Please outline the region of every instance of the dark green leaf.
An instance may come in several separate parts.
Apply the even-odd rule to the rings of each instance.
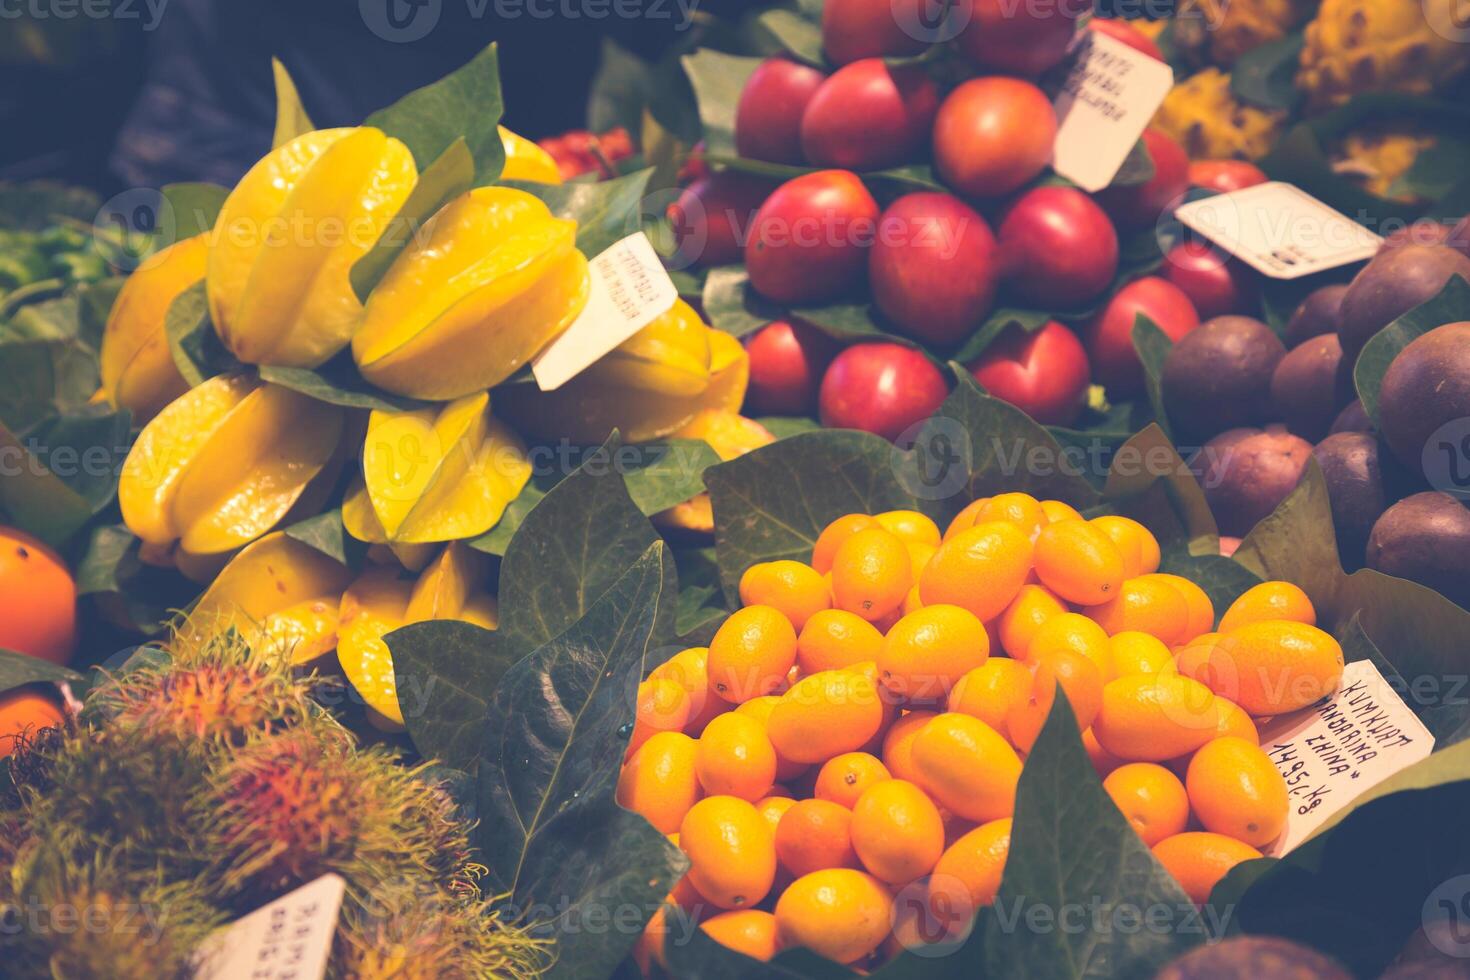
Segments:
[[[319,401],[350,408],[386,411],[412,410],[426,403],[385,392],[369,384],[358,371],[350,352],[345,350],[316,369],[278,366],[261,366],[258,373],[262,380],[299,392]]]
[[[763,59],[733,56],[706,49],[681,59],[697,99],[706,152],[709,156],[736,156],[734,148],[734,118],[740,95],[746,81]]]
[[[1368,342],[1359,356],[1354,369],[1356,387],[1364,408],[1376,424],[1378,420],[1378,399],[1383,377],[1392,362],[1409,343],[1436,327],[1449,323],[1470,320],[1470,283],[1455,275],[1437,296],[1401,316],[1374,335]]]
[[[93,510],[88,500],[56,476],[23,440],[18,438],[4,425],[0,423],[0,455],[10,462],[4,479],[0,481],[0,511],[6,513],[8,521],[53,545],[60,545],[91,518]]]
[[[813,167],[783,164],[735,156],[730,154],[704,152],[703,157],[707,164],[720,168],[753,175],[772,178],[783,182],[805,174],[815,172]]]
[[[272,65],[276,97],[276,115],[272,146],[278,147],[315,128],[301,102],[298,91],[285,66],[279,59],[272,58]]]
[[[781,417],[765,416],[755,420],[773,434],[776,438],[781,439],[803,432],[815,431],[821,427],[819,422],[812,418],[803,416],[791,417]]]
[[[676,550],[674,556],[680,587],[677,612],[676,629],[681,642],[691,645],[706,645],[718,626],[731,611],[726,604],[719,571],[717,550],[711,547]]]
[[[791,316],[797,317],[836,339],[847,341],[879,339],[912,347],[920,347],[915,341],[905,336],[892,333],[882,315],[867,298],[850,298],[816,306],[793,307],[789,312]]]
[[[994,909],[986,924],[985,951],[989,975],[1003,977],[1041,976],[1059,978],[1150,976],[1169,959],[1204,941],[1201,918],[1171,875],[1159,864],[1101,786],[1082,743],[1071,709],[1061,691],[1024,767],[1018,788],[1009,856]],[[1065,928],[1065,916],[1090,916],[1095,908],[1113,917],[1130,908],[1136,921],[1161,909],[1167,913],[1169,928],[1106,928],[1117,918],[1104,919],[1104,928]],[[1050,928],[1029,927],[1029,915],[1045,915]]]
[[[912,164],[878,171],[867,171],[859,174],[865,182],[891,182],[910,189],[925,190],[948,191],[948,187],[938,178],[930,164]]]
[[[31,683],[44,682],[77,682],[82,680],[82,675],[63,667],[35,657],[0,648],[0,693]]]
[[[661,444],[646,444],[636,447],[637,453],[623,469],[629,495],[642,514],[650,516],[684,501],[704,490],[703,474],[706,469],[720,463],[721,459],[711,446],[703,440],[680,439]]]
[[[80,187],[51,181],[27,181],[18,183],[0,182],[0,228],[41,231],[55,223],[59,219],[68,218],[91,224],[103,202],[94,191]]]
[[[673,587],[662,543],[653,543],[631,564],[620,562],[613,582],[580,620],[507,670],[492,698],[479,769],[480,826],[477,841],[496,887],[508,893],[515,908],[540,910],[538,925],[556,939],[556,961],[547,976],[562,978],[609,976],[631,947],[643,925],[688,865],[682,854],[642,817],[615,803],[616,784],[634,713],[635,690],[646,671],[672,654]],[[588,910],[633,917],[629,927],[610,930],[578,928],[581,915]]]
[[[396,685],[410,737],[421,754],[472,774],[477,771],[491,701],[498,683],[514,661],[507,644],[494,632],[469,623],[443,620],[408,625],[384,637],[392,656]]]
[[[591,259],[615,243],[642,229],[642,206],[652,169],[644,170],[611,180],[592,183],[567,183],[556,185],[529,182],[507,181],[508,185],[517,187],[542,199],[557,217],[578,221],[577,247]]]
[[[1439,202],[1460,185],[1470,167],[1470,141],[1459,135],[1446,133],[1439,135],[1434,143],[1421,150],[1408,170],[1395,180],[1389,189],[1390,196]]]
[[[953,355],[953,359],[962,363],[968,363],[978,357],[1005,331],[1014,326],[1027,333],[1032,333],[1040,329],[1053,318],[1053,314],[1044,311],[1028,310],[1004,307],[994,310],[980,326]]]
[[[1218,549],[1218,529],[1202,488],[1161,428],[1156,424],[1151,424],[1127,441],[1113,456],[1103,495],[1115,503],[1144,494],[1157,484],[1163,488],[1171,505],[1170,518],[1177,516],[1189,542],[1197,542],[1209,553]],[[1151,527],[1162,543],[1166,539],[1151,521],[1153,514],[1146,512],[1135,516],[1143,523]],[[1155,507],[1146,510],[1157,512]]]
[[[1302,98],[1296,84],[1296,76],[1304,41],[1303,33],[1298,31],[1281,39],[1258,45],[1237,59],[1230,77],[1232,93],[1243,103],[1262,109],[1293,112]]]
[[[85,548],[74,566],[79,594],[95,597],[98,608],[105,606],[110,613],[138,632],[157,633],[171,610],[185,607],[199,594],[200,588],[173,571],[142,563],[137,556],[138,539],[122,524],[97,526],[91,529]]]
[[[590,454],[577,470],[550,490],[525,518],[507,547],[501,570],[500,602],[502,611],[500,630],[518,652],[528,651],[550,641],[580,619],[632,561],[659,538],[631,498],[617,463],[622,441],[615,435],[600,449]]]
[[[369,116],[365,123],[401,140],[408,146],[420,168],[426,170],[447,151],[457,139],[463,139],[475,161],[475,187],[490,184],[498,179],[504,166],[504,148],[498,129],[503,110],[496,45],[492,43],[466,64],[440,80],[410,93],[392,105]]]
[[[45,466],[69,488],[86,501],[93,515],[114,500],[120,470],[129,448],[130,413],[126,411],[108,413],[95,411],[55,417],[32,429],[26,436],[27,448],[33,458]]]
[[[0,316],[9,310],[9,321],[5,325],[7,335],[23,339],[63,339],[77,337],[80,332],[80,309],[76,294],[64,292],[65,284],[59,278],[29,284],[9,294],[0,305]]]
[[[561,478],[561,473],[534,473],[515,500],[508,505],[499,522],[488,532],[467,542],[470,548],[492,555],[503,556],[517,531],[527,516]]]
[[[165,321],[165,330],[174,362],[182,377],[193,387],[223,372],[238,369],[242,366],[225,347],[214,330],[209,315],[205,284],[202,280],[177,295],[170,306]]]
[[[1133,186],[1145,184],[1156,176],[1156,167],[1144,141],[1140,139],[1134,146],[1111,182],[1110,186]]]
[[[749,285],[748,275],[743,266],[727,266],[711,269],[706,277],[702,300],[704,312],[713,326],[736,337],[743,337],[784,316],[784,312],[779,306],[757,294]]]
[[[0,421],[15,432],[24,433],[51,416],[81,410],[100,383],[96,355],[77,339],[14,341],[0,344]]]
[[[350,279],[354,292],[361,302],[366,303],[369,294],[386,273],[393,262],[423,228],[426,222],[448,202],[472,188],[475,176],[475,162],[463,138],[456,138],[440,156],[420,174],[412,192],[369,252],[357,261],[351,269]]]
[[[125,277],[115,276],[79,287],[76,292],[79,305],[79,331],[78,338],[92,350],[99,350],[107,321],[118,294],[126,281]]]
[[[820,24],[806,18],[799,13],[790,9],[777,8],[764,11],[756,21],[777,40],[785,50],[800,60],[819,68],[825,66]]]
[[[211,230],[229,193],[228,189],[214,184],[198,182],[165,185],[162,190],[163,197],[172,208],[173,220],[173,239],[175,243]]]
[[[1132,331],[1133,346],[1142,364],[1145,381],[1145,388],[1157,422],[1166,434],[1172,434],[1165,409],[1162,387],[1162,375],[1165,362],[1173,346],[1173,340],[1144,314],[1138,313]]]
[[[282,529],[287,536],[308,546],[351,568],[358,567],[365,555],[366,545],[347,534],[343,525],[340,508],[335,508]]]

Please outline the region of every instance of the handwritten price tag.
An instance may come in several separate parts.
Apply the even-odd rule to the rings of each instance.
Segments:
[[[1086,30],[1075,60],[1054,101],[1058,124],[1052,164],[1054,170],[1091,193],[1102,189],[1113,181],[1172,86],[1173,70],[1166,64],[1108,36]]]
[[[1310,708],[1275,719],[1261,728],[1261,744],[1285,779],[1291,803],[1285,832],[1264,853],[1279,857],[1303,841],[1336,812],[1387,777],[1430,755],[1435,740],[1370,661],[1357,661],[1347,665],[1338,691]]]
[[[563,385],[673,306],[679,294],[646,236],[641,231],[614,244],[589,263],[590,289],[587,305],[569,328],[532,361],[532,370],[540,390],[551,391]]]
[[[212,934],[201,946],[196,980],[319,980],[324,977],[345,890],[345,880],[336,874],[327,874],[264,906]]]

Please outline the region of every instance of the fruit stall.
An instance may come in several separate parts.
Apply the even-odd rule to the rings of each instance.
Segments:
[[[274,61],[273,138],[231,184],[195,181],[104,192],[56,179],[0,180],[0,957],[14,977],[992,978],[1470,977],[1470,852],[1458,821],[1470,802],[1470,42],[1460,0],[1181,0],[1167,5],[987,0],[794,0],[697,14],[657,53],[605,47],[585,129],[532,139],[506,127],[508,43],[494,43],[351,125],[317,126],[287,66]]]

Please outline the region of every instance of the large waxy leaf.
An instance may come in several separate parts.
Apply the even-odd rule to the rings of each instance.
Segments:
[[[229,193],[227,188],[214,184],[198,182],[167,184],[162,190],[163,196],[171,208],[173,216],[173,241],[180,241],[211,230]]]
[[[306,395],[318,401],[349,408],[392,412],[411,411],[424,407],[428,403],[382,391],[366,381],[357,370],[349,351],[344,351],[316,369],[271,365],[259,367],[258,374],[262,380]]]
[[[53,545],[60,545],[114,499],[120,462],[128,446],[129,412],[113,414],[71,416],[47,419],[21,438],[0,423],[0,458],[9,462],[9,469],[0,480],[0,509],[11,522]]]
[[[276,116],[273,136],[272,147],[279,147],[316,128],[309,117],[302,103],[296,86],[284,64],[279,59],[271,58],[276,98]]]
[[[986,922],[985,951],[988,975],[1000,977],[1042,976],[1060,978],[1151,976],[1163,963],[1206,939],[1202,919],[1174,879],[1158,863],[1102,787],[1082,745],[1074,715],[1060,692],[1023,770],[1018,788],[1009,855],[993,913]],[[1110,928],[1120,915],[1155,915],[1166,909],[1170,928]],[[1045,916],[1050,928],[1028,926],[1034,915]],[[1064,928],[1068,916],[1081,920],[1081,928]],[[1091,917],[1099,908],[1105,917],[1099,929]]]
[[[93,597],[94,601],[109,608],[120,625],[148,635],[159,632],[172,610],[185,608],[200,593],[200,587],[172,571],[143,563],[138,558],[138,540],[123,524],[92,526],[80,555],[74,563],[78,595]]]
[[[762,59],[729,55],[703,48],[695,54],[684,56],[682,62],[695,93],[703,128],[706,153],[712,156],[736,156],[734,145],[734,118],[741,91],[750,75],[759,65]]]
[[[340,506],[284,528],[283,534],[320,552],[351,568],[360,567],[368,545],[350,536],[344,528]]]
[[[1108,500],[1116,503],[1145,493],[1157,485],[1162,487],[1171,505],[1169,519],[1181,525],[1189,542],[1198,544],[1203,553],[1215,552],[1218,546],[1218,529],[1203,490],[1160,426],[1152,423],[1124,443],[1113,455],[1103,493]],[[1167,539],[1166,526],[1154,522],[1159,509],[1151,507],[1145,512],[1128,514],[1151,528],[1162,542]]]
[[[1305,41],[1303,32],[1296,32],[1281,39],[1261,44],[1241,56],[1232,68],[1230,81],[1233,94],[1244,103],[1264,109],[1292,112],[1301,99],[1301,93],[1296,86],[1295,81],[1301,53]]]
[[[18,433],[24,433],[48,417],[80,409],[97,389],[99,375],[96,355],[77,339],[16,340],[0,344],[0,422]]]
[[[506,551],[500,574],[501,633],[520,654],[545,644],[582,618],[634,558],[659,539],[651,524],[632,500],[616,463],[621,441],[615,434],[603,447],[587,456],[578,469],[550,490],[526,516]]]
[[[1378,423],[1378,405],[1383,376],[1397,355],[1414,340],[1438,326],[1470,319],[1470,283],[1454,275],[1438,295],[1401,316],[1374,335],[1365,346],[1354,367],[1354,381],[1364,408],[1374,422]]]
[[[507,185],[514,186],[542,199],[556,216],[577,221],[577,247],[591,259],[615,243],[641,230],[643,201],[653,170],[649,168],[608,181],[590,182],[571,182],[558,185],[523,181],[506,181]]]
[[[785,312],[776,304],[762,297],[749,287],[748,274],[743,266],[736,265],[711,269],[706,277],[702,297],[703,310],[712,325],[737,337],[742,337],[759,329],[773,320],[781,318]]]
[[[83,679],[81,674],[39,658],[0,648],[0,694],[30,683],[43,682],[77,682]]]
[[[408,146],[421,170],[426,170],[447,151],[456,140],[463,139],[475,162],[474,185],[480,186],[492,183],[499,177],[504,165],[504,149],[498,129],[503,110],[496,45],[491,44],[463,66],[442,79],[408,94],[391,106],[373,113],[365,122],[401,140]]]
[[[1032,333],[1040,329],[1053,319],[1053,315],[1045,311],[1029,310],[1007,307],[1003,307],[993,311],[987,318],[953,355],[953,359],[962,363],[967,363],[980,356],[1003,332],[1014,326],[1028,333]]]
[[[409,734],[420,753],[472,774],[477,771],[487,718],[497,685],[515,660],[507,644],[496,633],[468,623],[440,620],[408,625],[384,637],[392,656],[396,683]],[[416,700],[427,709],[415,712],[408,704]]]
[[[637,938],[641,927],[688,865],[681,853],[644,819],[615,803],[616,781],[629,734],[637,683],[671,651],[674,589],[662,543],[654,543],[623,572],[578,622],[506,671],[492,699],[479,770],[479,847],[497,888],[509,893],[509,902],[556,939],[553,977],[602,977],[610,975]],[[578,928],[585,913],[616,910],[621,923],[631,914],[629,926],[610,930]]]
[[[238,369],[242,366],[224,346],[213,328],[209,316],[205,282],[201,280],[177,296],[170,306],[165,319],[165,331],[173,360],[182,377],[193,387],[221,373]]]
[[[801,61],[820,68],[826,65],[823,49],[820,22],[812,19],[795,10],[780,8],[764,11],[757,19],[759,26],[773,36],[784,49]]]
[[[1145,315],[1137,314],[1132,331],[1132,343],[1142,365],[1147,396],[1157,422],[1166,434],[1172,434],[1165,409],[1162,385],[1162,377],[1165,362],[1173,346],[1171,338]]]

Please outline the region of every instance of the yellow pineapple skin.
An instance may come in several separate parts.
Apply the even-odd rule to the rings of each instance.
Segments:
[[[1175,84],[1156,115],[1153,124],[1182,145],[1191,159],[1258,159],[1270,150],[1282,128],[1284,115],[1241,104],[1230,90],[1230,75],[1211,66]]]
[[[1470,67],[1470,0],[1323,0],[1316,18],[1307,25],[1297,82],[1307,96],[1310,109],[1319,111],[1346,103],[1356,95],[1368,92],[1389,92],[1425,96],[1434,95]]]
[[[1334,172],[1355,180],[1367,191],[1381,197],[1413,204],[1421,202],[1414,195],[1396,192],[1394,185],[1413,165],[1420,153],[1436,144],[1436,138],[1421,126],[1397,121],[1371,124],[1349,132],[1337,144],[1332,155]]]

